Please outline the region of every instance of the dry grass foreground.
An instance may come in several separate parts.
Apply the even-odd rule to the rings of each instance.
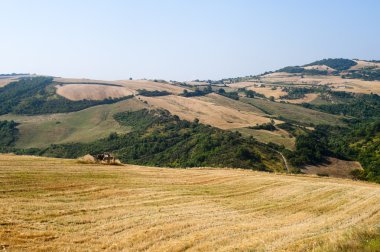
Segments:
[[[380,186],[338,179],[269,174],[244,170],[220,169],[172,169],[143,167],[130,165],[124,166],[85,165],[72,160],[43,158],[26,156],[0,155],[0,248],[13,251],[185,251],[305,251],[324,246],[335,249],[346,242],[355,242],[345,235],[353,230],[369,230],[380,222]]]

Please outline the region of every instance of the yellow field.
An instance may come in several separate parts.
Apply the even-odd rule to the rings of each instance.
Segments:
[[[231,99],[212,94],[206,97],[192,97],[188,98],[180,96],[168,95],[170,96],[150,97],[139,97],[144,101],[148,102],[148,104],[158,108],[162,108],[167,110],[183,119],[192,121],[197,117],[201,123],[208,124],[223,129],[239,128],[270,122],[269,118],[252,106],[238,102],[231,101]]]
[[[333,90],[340,91],[369,94],[371,93],[380,94],[380,81],[366,81],[358,79],[344,79],[339,76],[305,76],[303,78],[299,75],[277,72],[275,73],[269,74],[261,78],[261,81],[265,83],[277,83],[281,82],[286,83],[291,83],[301,85],[326,85],[330,86]]]
[[[287,92],[281,90],[283,89],[279,88],[275,89],[277,90],[272,90],[272,87],[258,87],[250,86],[252,87],[248,87],[247,90],[251,90],[264,95],[267,97],[273,96],[275,99],[279,99],[282,96],[287,95]]]
[[[115,86],[111,86],[91,84],[70,84],[68,85],[57,85],[56,88],[57,88],[56,93],[70,100],[85,100],[83,99],[92,100],[102,100],[108,98],[118,98],[134,94],[133,92],[124,87]]]
[[[111,97],[116,98],[133,94],[137,94],[139,89],[145,89],[151,91],[159,90],[160,91],[167,91],[174,94],[178,94],[183,92],[184,88],[180,87],[167,83],[163,83],[145,80],[129,80],[107,81],[84,79],[56,78],[54,80],[59,83],[63,83],[63,85],[57,85],[57,93],[69,99],[74,100],[89,99],[100,100],[105,99]],[[99,86],[99,83],[104,84]],[[121,85],[119,86],[113,86],[115,85]]]
[[[313,251],[335,250],[347,245],[354,247],[361,244],[362,240],[354,240],[355,234],[373,233],[380,220],[380,185],[327,178],[270,174],[236,169],[171,169],[134,166],[110,166],[78,164],[75,160],[41,158],[26,156],[0,155],[0,248],[12,251],[182,251]]]
[[[11,78],[6,78],[4,79],[0,79],[0,88],[14,81],[17,81],[15,79]]]

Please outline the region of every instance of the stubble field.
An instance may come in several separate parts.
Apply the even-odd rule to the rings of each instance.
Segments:
[[[380,185],[335,179],[304,176],[270,174],[236,169],[171,169],[134,166],[108,166],[79,164],[74,160],[43,158],[26,156],[0,155],[0,248],[12,251],[159,251],[303,251],[359,250],[375,251],[380,242],[377,226],[380,220]]]

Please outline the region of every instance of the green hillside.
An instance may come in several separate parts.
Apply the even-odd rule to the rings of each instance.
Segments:
[[[76,112],[57,114],[53,114],[33,116],[15,115],[11,114],[0,116],[0,120],[13,120],[18,123],[19,135],[15,146],[19,148],[43,147],[47,147],[51,144],[74,142],[90,142],[108,136],[111,132],[125,133],[130,131],[130,127],[121,125],[114,120],[113,115],[118,112],[138,110],[148,106],[134,98],[113,104],[101,105]]]

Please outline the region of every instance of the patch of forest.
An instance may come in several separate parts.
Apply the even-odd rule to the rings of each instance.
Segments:
[[[337,58],[333,59],[331,58],[327,58],[329,59],[324,59],[313,62],[309,64],[303,65],[305,66],[324,65],[325,65],[338,71],[342,71],[347,70],[353,66],[357,65],[357,62],[349,59]]]
[[[329,113],[338,114],[342,114],[351,117],[345,119],[346,127],[322,125],[316,126],[314,130],[305,130],[305,134],[301,134],[296,137],[296,150],[293,152],[286,151],[286,155],[292,165],[299,167],[309,164],[317,164],[325,162],[325,156],[332,156],[342,159],[359,161],[363,167],[364,171],[357,170],[353,174],[356,178],[380,183],[380,96],[373,94],[369,95],[345,94],[334,94],[339,96],[346,101],[345,103],[311,106],[315,109],[318,109]]]
[[[0,149],[3,147],[13,146],[15,143],[17,139],[18,135],[17,123],[13,121],[0,121]]]

